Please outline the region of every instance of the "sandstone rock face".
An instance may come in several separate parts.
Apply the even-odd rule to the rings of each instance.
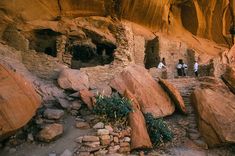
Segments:
[[[0,109],[0,140],[18,129],[24,126],[35,114],[35,113],[41,102],[41,99],[35,91],[31,84],[24,79],[23,77],[12,71],[0,64],[0,104],[1,102]]]
[[[213,146],[228,143],[235,143],[235,105],[234,100],[235,102],[235,97],[221,81],[212,78],[208,79],[209,78],[202,80],[201,86],[194,91],[192,95],[192,99],[197,111],[199,115],[199,130],[209,146]]]
[[[161,117],[169,115],[173,113],[175,109],[175,108],[169,97],[161,87],[158,83],[155,82],[151,76],[144,67],[136,65],[129,65],[129,66],[125,68],[122,72],[113,79],[110,84],[112,88],[113,88],[123,95],[125,90],[129,90],[134,96],[137,100],[140,105],[141,111],[144,113],[150,113],[155,117]]]
[[[227,67],[227,71],[225,73],[222,77],[225,82],[233,93],[235,94],[235,67],[231,68],[233,67]]]
[[[176,107],[181,113],[186,114],[187,112],[182,96],[181,97],[180,93],[172,84],[165,80],[161,79],[160,78],[159,83],[169,95],[174,102],[176,106]]]
[[[64,69],[60,74],[58,79],[58,83],[61,88],[66,89],[78,91],[80,90],[89,88],[89,81],[88,76],[83,72],[78,71],[80,70],[68,69]]]
[[[125,97],[132,101],[132,103],[133,113],[132,111],[129,115],[129,121],[131,129],[132,129],[131,134],[131,147],[132,151],[134,149],[151,148],[152,148],[152,144],[149,137],[146,127],[145,119],[141,111],[140,112],[140,107],[138,102],[135,97],[134,97],[132,93],[130,93],[127,89],[124,94]]]
[[[1,25],[0,29],[4,29],[7,25],[13,21],[12,19],[17,19],[25,21],[42,20],[52,21],[60,19],[60,17],[69,17],[94,16],[108,16],[106,15],[117,16],[150,28],[153,30],[162,30],[166,32],[170,29],[170,32],[174,33],[179,32],[185,29],[196,35],[211,39],[217,42],[224,43],[226,42],[223,37],[230,38],[229,34],[230,20],[232,18],[230,12],[229,0],[222,0],[200,1],[199,0],[189,1],[173,0],[169,2],[168,0],[157,1],[153,0],[137,0],[133,2],[124,0],[116,1],[98,0],[92,0],[88,2],[84,0],[76,0],[60,1],[52,0],[49,2],[45,0],[41,0],[29,1],[31,0],[14,1],[2,0],[0,3],[0,10],[5,10],[0,13]],[[233,3],[230,7],[234,8]],[[233,16],[235,13],[233,10]]]
[[[93,103],[94,99],[93,101],[94,95],[94,94],[88,90],[86,89],[82,90],[79,92],[79,93],[82,100],[87,106],[90,110],[93,108]]]

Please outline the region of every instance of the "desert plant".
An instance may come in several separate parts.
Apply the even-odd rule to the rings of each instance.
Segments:
[[[100,96],[102,95],[100,95],[96,97],[96,104],[93,110],[95,114],[102,116],[106,118],[111,121],[118,120],[120,120],[124,118],[127,118],[128,114],[132,111],[131,105],[131,101],[125,98],[121,98],[119,95],[114,94],[110,97]]]
[[[168,127],[166,123],[167,122],[164,122],[162,118],[157,119],[153,117],[150,113],[148,113],[144,115],[145,117],[148,133],[149,133],[151,141],[154,145],[159,145],[159,144],[167,141],[171,141],[173,137],[173,134]]]

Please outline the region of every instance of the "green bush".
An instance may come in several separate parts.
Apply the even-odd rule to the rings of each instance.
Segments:
[[[132,110],[131,105],[131,101],[125,98],[122,98],[118,95],[113,94],[111,97],[107,97],[101,96],[102,95],[96,97],[96,104],[93,110],[95,114],[103,116],[109,120],[111,121],[116,120],[123,119],[121,118],[126,118],[128,115]]]
[[[162,118],[156,119],[149,113],[145,114],[145,117],[147,128],[151,141],[154,145],[158,145],[163,142],[170,141],[171,141],[173,137],[173,133],[170,130],[167,125],[163,120]]]

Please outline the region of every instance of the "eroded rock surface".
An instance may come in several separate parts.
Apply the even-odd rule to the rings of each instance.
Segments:
[[[33,86],[20,75],[8,69],[4,66],[0,64],[0,104],[1,102],[0,109],[0,139],[4,138],[5,137],[9,134],[22,127],[34,116],[41,103],[41,99],[34,89]]]
[[[157,84],[145,68],[141,66],[135,65],[134,64],[127,67],[118,75],[112,80],[110,84],[112,88],[113,88],[123,95],[125,90],[129,90],[134,96],[137,100],[140,105],[141,111],[144,113],[150,113],[155,117],[161,117],[165,116],[170,115],[174,112],[175,108],[170,98],[167,94],[161,87],[159,84]]]
[[[235,95],[231,93],[227,87],[219,80],[212,78],[203,78],[200,87],[195,90],[192,95],[192,99],[197,111],[199,115],[198,122],[199,129],[202,135],[206,140],[206,141],[209,146],[213,146],[223,144],[234,143],[235,141],[235,102],[234,104],[235,99]]]

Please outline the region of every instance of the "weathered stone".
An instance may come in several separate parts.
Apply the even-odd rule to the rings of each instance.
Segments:
[[[93,148],[100,146],[100,142],[87,142],[83,143],[83,145]]]
[[[109,125],[105,125],[105,129],[109,130],[110,133],[113,132],[113,128]]]
[[[121,153],[129,153],[131,151],[130,147],[126,146],[127,147],[121,147],[118,151]]]
[[[167,80],[159,79],[159,83],[163,88],[169,95],[171,99],[172,99],[176,106],[176,107],[181,113],[186,114],[187,112],[183,99],[178,89],[176,88],[170,83]]]
[[[38,135],[39,140],[46,142],[50,142],[54,140],[61,135],[62,135],[63,131],[63,125],[59,124],[53,124],[46,126],[44,129],[39,132],[39,137]]]
[[[98,142],[99,141],[99,137],[95,136],[84,136],[82,140],[82,141],[87,142]]]
[[[105,96],[110,97],[112,93],[112,91],[111,87],[105,84],[98,84],[96,85],[91,87],[91,91],[92,91],[94,95],[101,95]]]
[[[81,107],[81,102],[79,101],[73,101],[71,105],[71,109],[75,110],[79,110]]]
[[[79,92],[75,92],[75,93],[69,95],[70,97],[75,98],[79,98],[80,96]]]
[[[46,109],[44,113],[44,117],[46,117],[48,119],[56,119],[56,120],[61,118],[64,114],[64,111],[63,110],[55,109]]]
[[[72,69],[64,69],[60,74],[58,80],[57,80],[60,87],[64,89],[79,91],[85,89],[89,88],[89,80],[87,74],[78,70]]]
[[[94,153],[95,156],[105,156],[108,152],[108,150],[99,150],[99,151]]]
[[[103,135],[101,136],[100,137],[102,146],[103,145],[109,145],[111,141],[110,139],[111,139],[109,135]]]
[[[34,141],[34,137],[32,133],[29,133],[27,136],[27,141],[32,142]]]
[[[105,135],[109,135],[109,130],[105,129],[98,129],[97,134],[100,136]]]
[[[124,94],[124,96],[132,101],[132,107],[134,111],[130,113],[129,112],[129,117],[128,117],[131,128],[132,129],[131,134],[131,149],[146,148],[152,148],[152,144],[149,137],[146,127],[145,119],[141,111],[140,110],[140,106],[138,102],[131,92],[130,93],[127,89]]]
[[[124,142],[130,142],[131,140],[131,138],[129,137],[124,137]]]
[[[200,88],[198,88],[193,92],[192,97],[193,104],[194,104],[199,115],[199,122],[198,126],[201,134],[209,146],[213,146],[226,143],[235,143],[235,102],[234,104],[235,99],[235,95],[230,92],[229,90],[220,80],[212,78],[203,78],[201,83]]]
[[[117,143],[119,142],[119,138],[118,137],[114,137],[113,140],[116,144]]]
[[[61,107],[65,109],[69,108],[70,104],[68,100],[61,98],[57,98],[57,100]]]
[[[78,121],[77,123],[76,121],[76,126],[75,124],[76,128],[83,129],[89,129],[90,127],[89,123],[85,122]]]
[[[60,156],[73,156],[73,154],[70,150],[66,149]]]
[[[75,139],[76,144],[77,143],[82,143],[83,141],[83,136],[81,136]]]
[[[118,145],[114,146],[113,147],[111,146],[108,148],[109,154],[116,153],[120,148],[120,146]]]
[[[120,147],[130,147],[130,144],[127,142],[122,142],[121,144],[120,142]]]
[[[84,90],[80,90],[79,93],[83,102],[85,103],[90,110],[92,110],[93,106],[94,96],[94,94],[87,89],[82,89]]]
[[[226,84],[235,95],[235,67],[231,68],[233,67],[227,67],[226,71],[224,75],[222,75],[222,77]]]
[[[21,76],[14,72],[8,69],[4,66],[0,64],[0,119],[0,141],[6,137],[7,137],[18,129],[24,126],[35,114],[37,109],[41,103],[41,99],[37,94],[34,89],[32,85]]]
[[[95,129],[103,129],[104,127],[104,123],[102,122],[100,122],[96,124],[92,127]]]
[[[144,67],[136,65],[130,65],[127,67],[118,75],[111,81],[111,87],[118,91],[119,93],[123,95],[125,90],[129,90],[134,96],[137,100],[140,105],[141,111],[144,113],[150,113],[155,117],[161,117],[165,116],[170,115],[174,112],[175,108],[169,97],[161,87],[159,84],[158,85]]]
[[[80,152],[79,152],[78,156],[90,156],[90,152],[84,152],[86,151],[82,152],[84,151]]]

